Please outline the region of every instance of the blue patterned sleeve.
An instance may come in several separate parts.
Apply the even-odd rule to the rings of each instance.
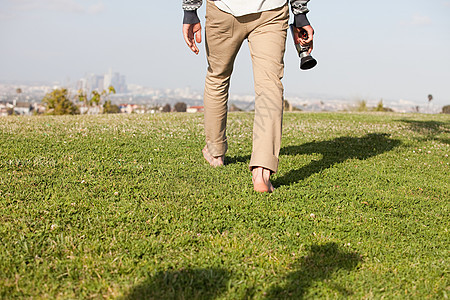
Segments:
[[[197,14],[197,10],[202,4],[202,0],[183,0],[182,3],[182,7],[184,11],[183,23],[186,24],[195,24],[200,22],[200,21]]]
[[[309,21],[306,15],[309,11],[307,4],[310,0],[290,0],[291,9],[294,15],[294,26],[299,28],[305,26],[310,25]]]

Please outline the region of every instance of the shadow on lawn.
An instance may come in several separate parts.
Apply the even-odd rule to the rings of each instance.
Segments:
[[[176,270],[162,271],[153,276],[131,290],[123,299],[127,300],[142,299],[214,299],[218,297],[226,291],[228,282],[230,277],[228,272],[222,269],[211,268],[209,269],[194,269]]]
[[[410,129],[411,130],[420,134],[424,136],[423,140],[434,140],[442,142],[450,145],[450,138],[447,137],[445,138],[436,137],[441,134],[450,134],[450,129],[447,128],[450,127],[450,122],[428,121],[406,120],[399,120],[409,125]]]
[[[266,299],[303,299],[307,291],[315,282],[325,280],[329,278],[336,272],[340,270],[345,270],[350,271],[356,268],[362,260],[360,255],[355,252],[348,252],[339,249],[337,243],[328,243],[323,245],[312,245],[309,250],[307,255],[299,259],[292,267],[294,271],[288,274],[284,279],[282,284],[272,287],[266,294]],[[352,292],[341,286],[331,284],[330,288],[337,291],[344,296],[351,296]]]
[[[288,146],[281,149],[280,155],[318,154],[322,154],[321,160],[314,160],[307,165],[300,168],[292,170],[282,176],[277,178],[272,182],[275,187],[292,184],[305,179],[314,174],[331,167],[336,164],[341,163],[349,159],[357,159],[364,160],[386,152],[390,151],[401,144],[400,140],[391,139],[388,134],[380,133],[372,133],[362,137],[341,137],[328,141],[313,142],[304,144],[297,146]]]

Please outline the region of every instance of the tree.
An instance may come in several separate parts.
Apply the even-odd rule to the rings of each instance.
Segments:
[[[22,92],[23,92],[21,88],[16,88],[17,97],[16,99],[18,100],[14,102],[14,106],[18,105],[17,104],[17,101],[22,101],[21,100],[21,96]],[[13,110],[14,112],[14,109]]]
[[[103,106],[103,113],[108,114],[120,113],[120,110],[119,106],[111,103],[111,100],[106,100]]]
[[[72,115],[79,113],[78,109],[74,103],[70,99],[68,90],[64,88],[56,89],[46,94],[43,99],[42,102],[47,105],[48,114],[57,115],[73,114]]]
[[[23,92],[21,88],[16,88],[16,92],[18,96],[18,100],[20,101],[20,96]]]
[[[442,108],[442,113],[446,114],[450,114],[450,105],[447,105]]]
[[[378,103],[376,108],[374,108],[374,111],[381,112],[392,112],[394,111],[390,108],[384,106],[382,98],[379,103]]]
[[[292,111],[292,106],[290,102],[288,100],[284,99],[283,101],[284,111]]]
[[[288,112],[297,111],[302,111],[301,109],[292,105],[293,104],[288,101],[289,100],[284,99],[283,102],[283,107],[284,111],[290,111]],[[323,102],[321,102],[321,105],[323,105]]]
[[[229,110],[231,112],[238,112],[243,110],[241,109],[233,103],[233,104],[230,105]]]
[[[16,115],[16,113],[13,107],[8,107],[7,110],[7,114],[8,116],[15,115]]]
[[[88,96],[86,92],[82,90],[79,90],[77,96],[79,101],[84,103],[84,104],[87,108],[87,109],[84,113],[84,114],[88,114],[89,109],[95,105],[99,105],[105,98],[107,99],[111,94],[115,94],[116,92],[114,87],[109,85],[108,90],[103,90],[102,92],[98,92],[97,90],[92,91],[90,96],[92,97],[88,98]]]
[[[362,112],[368,111],[367,110],[367,102],[365,100],[361,100],[357,102],[357,111]]]
[[[433,96],[430,94],[428,94],[427,98],[428,98],[427,106],[427,110],[430,114],[431,111],[430,110],[430,104],[433,99]]]
[[[375,111],[379,112],[383,112],[385,111],[384,108],[383,104],[383,100],[380,100],[379,104],[378,102],[376,109],[375,107]]]
[[[171,112],[171,108],[170,104],[167,104],[162,107],[162,112]]]
[[[186,112],[187,108],[187,107],[186,103],[182,102],[179,102],[174,105],[174,111],[177,112]]]

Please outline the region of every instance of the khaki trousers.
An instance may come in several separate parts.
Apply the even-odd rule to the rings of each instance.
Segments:
[[[226,132],[228,91],[235,58],[244,40],[248,40],[252,60],[255,92],[255,112],[253,130],[253,146],[250,167],[264,167],[275,173],[278,168],[278,158],[280,149],[282,129],[283,101],[283,86],[281,81],[284,71],[284,56],[289,15],[288,4],[273,10],[237,17],[220,10],[211,1],[207,1],[206,16],[205,41],[208,64],[208,68],[205,83],[204,101],[205,133],[208,150],[213,157],[225,155],[227,148],[227,141]]]

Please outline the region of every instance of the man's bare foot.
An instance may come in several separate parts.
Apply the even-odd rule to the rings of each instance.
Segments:
[[[211,166],[215,167],[224,165],[224,156],[217,157],[213,157],[208,151],[208,149],[206,145],[205,146],[202,151],[204,157],[208,162]]]
[[[271,171],[262,167],[254,167],[252,170],[252,179],[254,187],[254,190],[258,192],[268,192],[270,193],[274,191],[274,188],[270,181],[270,179]]]

